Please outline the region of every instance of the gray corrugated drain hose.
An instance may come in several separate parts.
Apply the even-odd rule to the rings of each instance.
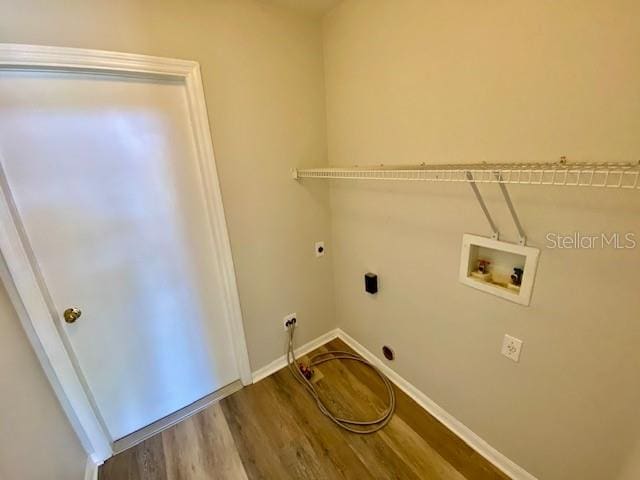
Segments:
[[[295,322],[288,327],[289,338],[287,352],[287,362],[289,369],[296,380],[302,384],[314,399],[320,411],[340,427],[354,433],[363,434],[373,433],[381,429],[390,421],[395,410],[396,402],[394,389],[388,378],[377,368],[359,355],[344,351],[330,351],[317,354],[309,358],[309,368],[313,367],[332,360],[348,360],[361,362],[375,371],[385,384],[388,394],[388,406],[378,418],[371,420],[357,420],[338,417],[331,412],[319,396],[313,383],[303,375],[299,368],[294,352],[294,338]]]

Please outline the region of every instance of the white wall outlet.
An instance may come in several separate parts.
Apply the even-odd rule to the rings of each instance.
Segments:
[[[516,338],[509,335],[505,335],[503,341],[501,353],[506,357],[514,361],[514,362],[518,362],[519,360],[523,343],[522,340]]]
[[[316,257],[321,257],[325,255],[325,246],[323,241],[320,241],[315,243],[315,253]]]
[[[283,318],[283,325],[284,331],[288,331],[289,327],[293,324],[297,325],[298,323],[297,318],[297,314],[295,313],[290,313]]]

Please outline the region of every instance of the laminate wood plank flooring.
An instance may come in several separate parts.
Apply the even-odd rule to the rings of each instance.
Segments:
[[[400,390],[396,389],[397,409],[393,419],[383,430],[371,435],[359,435],[342,430],[321,414],[313,401],[285,368],[256,384],[246,387],[180,423],[109,459],[99,470],[99,480],[191,480],[262,479],[271,480],[328,479],[504,480],[508,478]],[[384,386],[374,372],[358,362],[348,361],[333,361],[319,366],[324,377],[315,384],[322,397],[338,414],[372,417],[383,410],[386,397]],[[339,350],[352,350],[337,338],[316,351]]]

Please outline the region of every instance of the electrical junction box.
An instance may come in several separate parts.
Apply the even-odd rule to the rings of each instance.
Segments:
[[[365,277],[365,291],[370,294],[376,294],[378,291],[378,278],[376,274],[370,272],[365,274],[364,279]]]

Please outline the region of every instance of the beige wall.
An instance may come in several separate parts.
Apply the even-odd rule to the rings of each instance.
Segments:
[[[87,457],[60,406],[30,345],[4,287],[0,284],[0,478],[25,480],[82,479]]]
[[[324,52],[319,21],[265,2],[245,0],[193,0],[186,2],[138,0],[0,1],[0,41],[106,49],[194,59],[201,63],[252,365],[255,370],[280,355],[283,345],[280,317],[293,310],[301,316],[301,341],[309,340],[338,324],[376,353],[384,342],[396,347],[396,370],[505,454],[542,479],[606,479],[632,475],[640,439],[636,407],[640,402],[637,313],[640,303],[634,284],[640,261],[637,251],[564,251],[544,249],[546,231],[624,231],[638,227],[639,199],[629,192],[593,192],[517,187],[511,189],[532,245],[543,248],[532,304],[528,309],[464,287],[456,281],[462,232],[488,233],[467,185],[333,184],[330,204],[326,185],[310,182],[300,185],[285,176],[292,166],[321,165],[326,161],[324,78],[326,82],[329,157],[333,164],[476,161],[553,160],[566,153],[572,160],[635,160],[640,158],[640,31],[635,24],[639,11],[636,2],[475,1],[347,0],[324,20]],[[33,373],[50,396],[40,395],[55,437],[70,431],[34,362]],[[498,354],[502,335],[507,332],[525,340],[521,364],[513,364]],[[381,293],[374,299],[362,294],[361,275],[369,269],[381,275]],[[513,230],[493,189],[484,189],[507,237],[514,239]],[[0,417],[18,400],[29,413],[40,406],[18,392],[0,400]],[[312,255],[313,241],[330,239],[328,256],[318,261]],[[8,340],[14,355],[34,359],[23,337],[22,343]],[[18,478],[2,469],[20,467],[16,454],[0,465],[0,476]],[[33,442],[29,430],[14,443],[23,453]],[[331,256],[335,267],[337,315],[334,311]],[[60,452],[71,463],[77,452]],[[0,352],[6,351],[3,331]]]
[[[334,182],[331,195],[338,324],[375,353],[386,343],[396,348],[395,369],[497,449],[541,479],[616,479],[633,457],[632,449],[640,438],[640,379],[640,330],[637,273],[640,269],[639,249],[622,251],[552,250],[544,248],[546,232],[636,232],[640,241],[640,198],[637,193],[516,186],[510,189],[532,246],[543,249],[531,306],[525,308],[461,285],[457,279],[462,232],[490,233],[468,185]],[[329,162],[336,165],[392,163],[501,161],[552,161],[565,154],[572,160],[633,161],[640,159],[640,52],[639,3],[616,1],[501,1],[347,0],[331,12],[324,20]],[[482,188],[507,239],[515,240],[514,230],[496,188]],[[515,364],[498,354],[505,332],[525,340],[520,364]],[[370,269],[380,275],[382,289],[375,299],[363,294],[362,274]]]
[[[326,160],[325,120],[321,28],[318,20],[266,1],[230,0],[153,1],[149,0],[75,0],[55,2],[48,0],[0,0],[0,42],[28,43],[114,50],[197,60],[201,65],[217,163],[235,264],[252,368],[257,369],[283,354],[284,342],[281,320],[287,313],[297,312],[300,317],[300,343],[314,338],[333,326],[333,291],[330,260],[314,258],[313,248],[315,240],[327,240],[329,235],[328,188],[323,185],[305,189],[290,180],[288,169],[297,166],[323,164]]]
[[[640,438],[639,438],[634,449],[633,450],[626,461],[623,467],[621,476],[620,476],[619,480],[637,480],[640,476]]]

